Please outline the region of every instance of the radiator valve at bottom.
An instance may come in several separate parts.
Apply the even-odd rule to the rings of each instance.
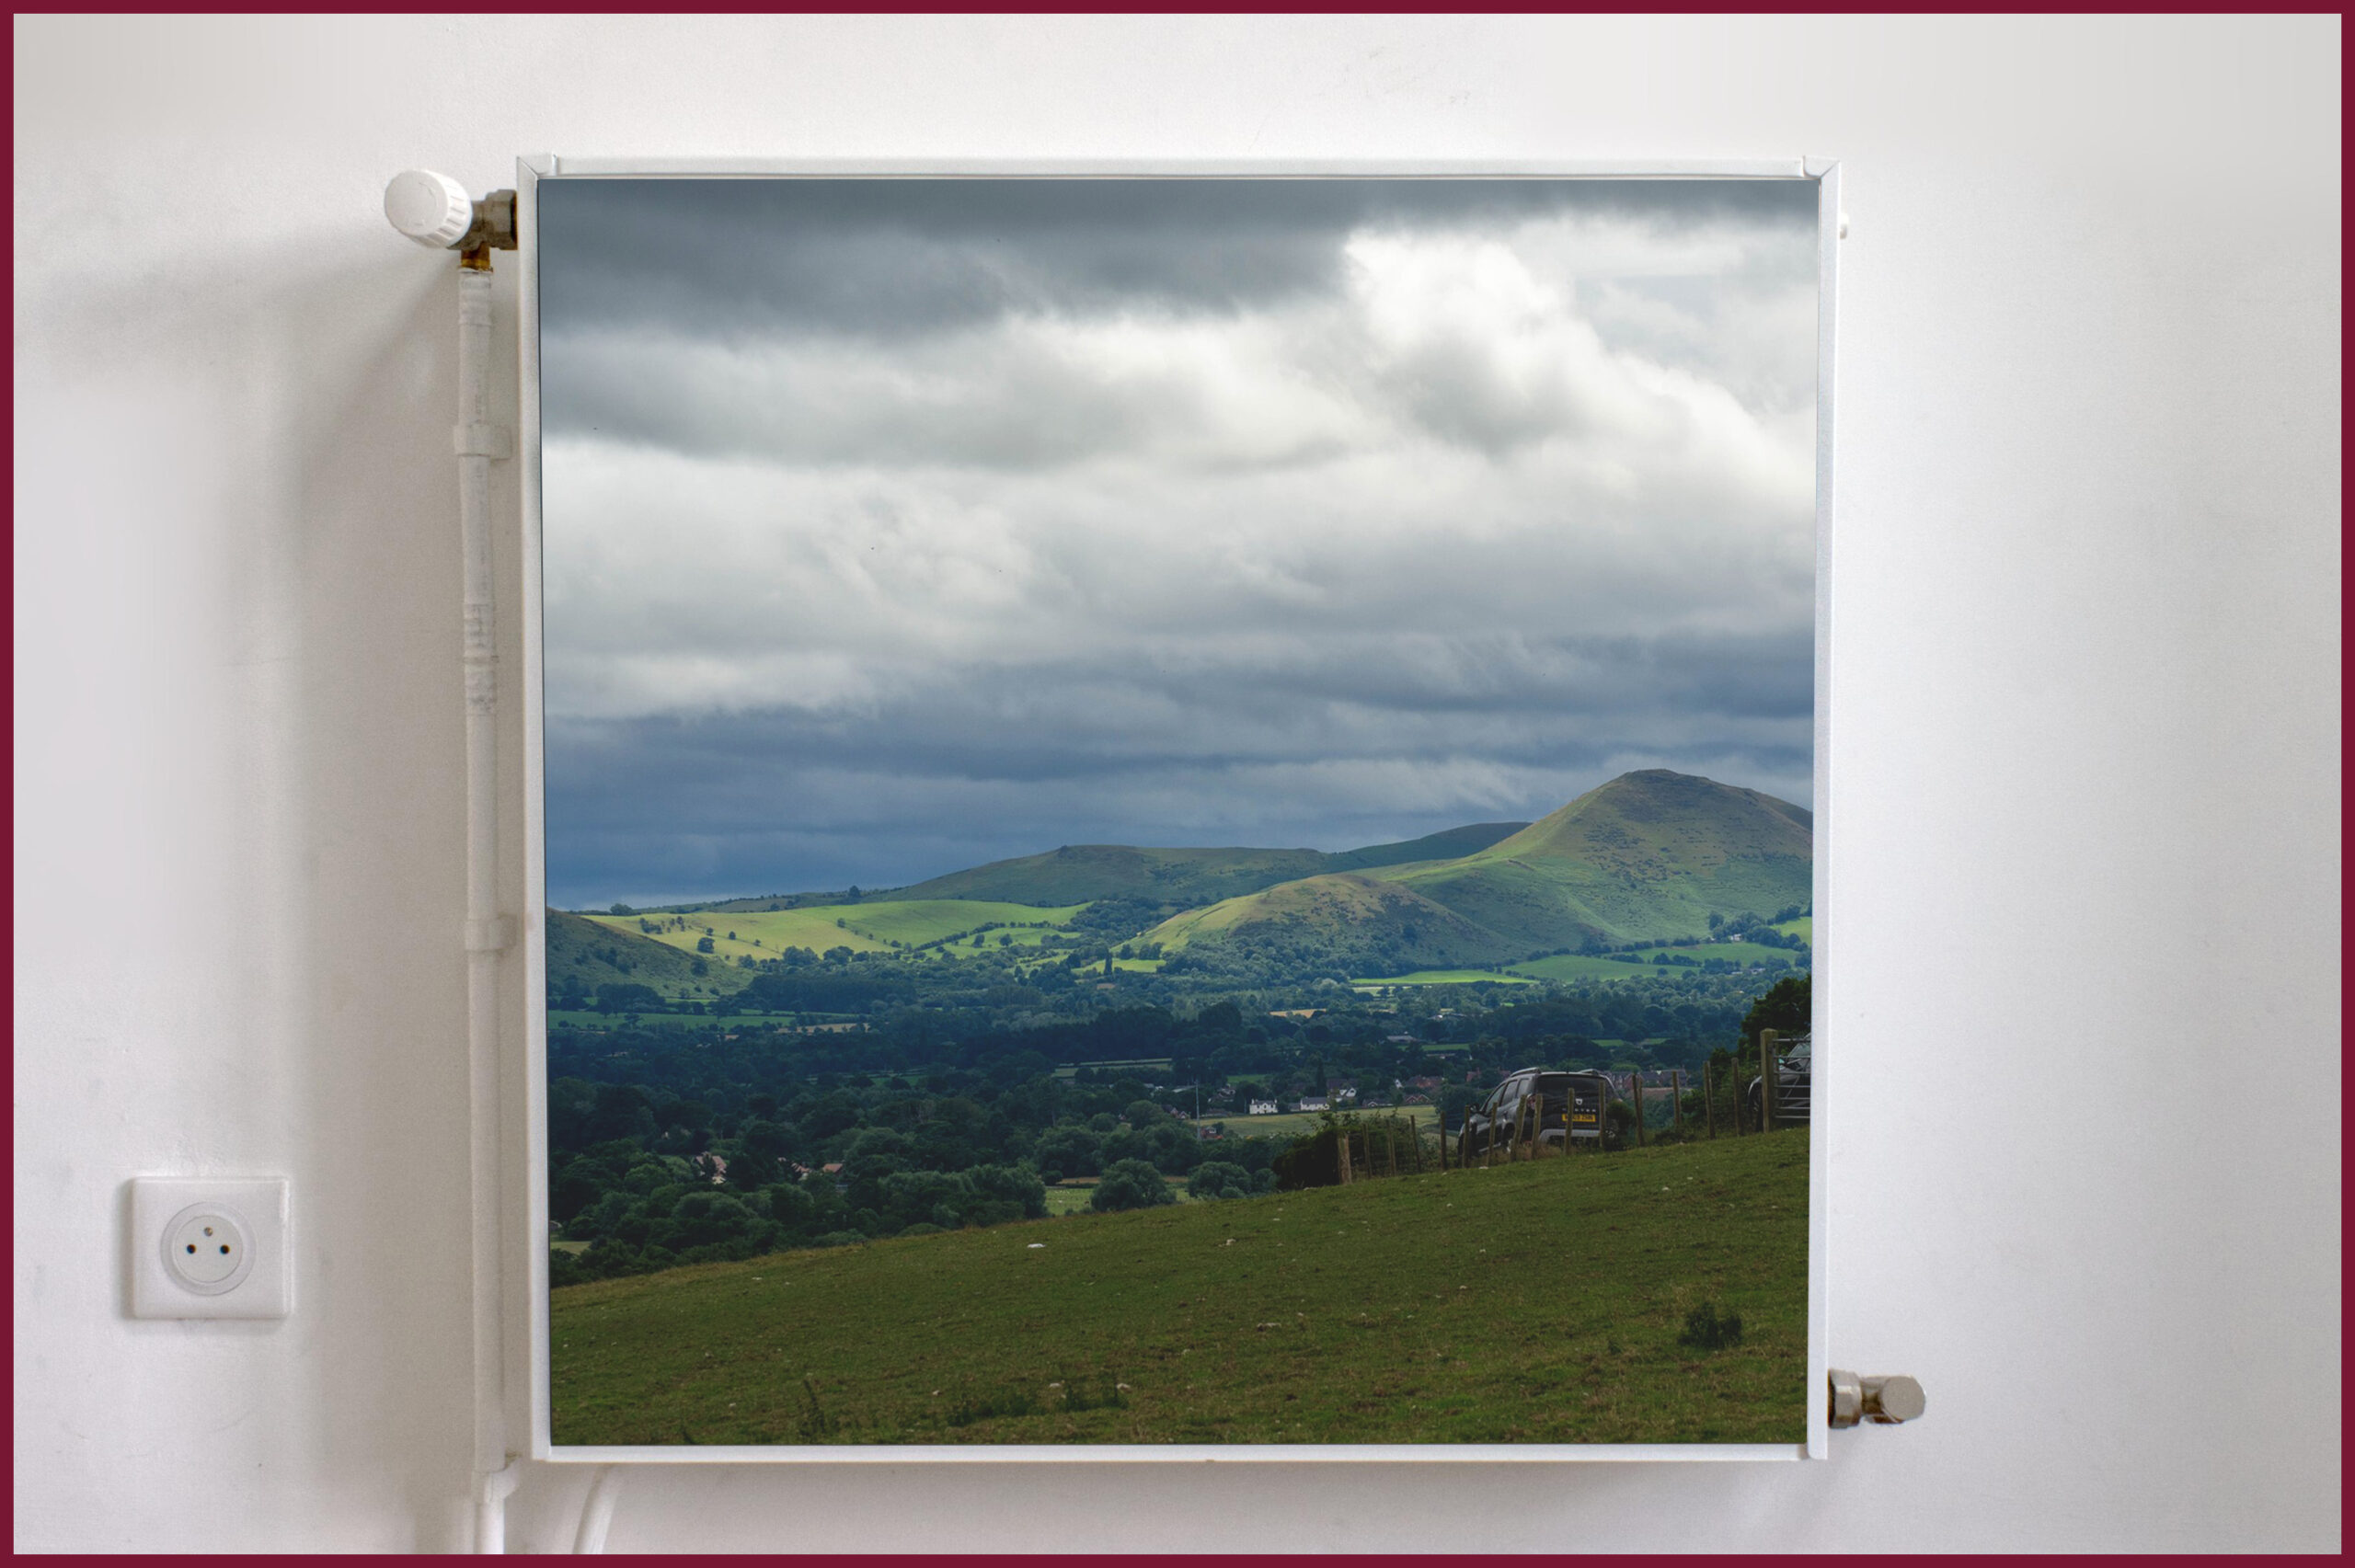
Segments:
[[[1835,1428],[1854,1427],[1861,1424],[1895,1425],[1921,1418],[1925,1409],[1925,1396],[1918,1380],[1907,1376],[1867,1377],[1836,1368],[1829,1372],[1830,1407],[1829,1425]]]

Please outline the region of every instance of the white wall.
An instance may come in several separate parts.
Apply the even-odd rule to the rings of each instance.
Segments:
[[[1835,1435],[1828,1465],[1426,1471],[1325,1468],[637,1471],[612,1533],[617,1549],[1041,1547],[2326,1548],[2338,1541],[2338,22],[2335,20],[17,20],[16,1520],[19,1549],[441,1549],[462,1542],[468,1430],[457,533],[449,454],[454,289],[448,266],[392,235],[377,207],[388,174],[423,163],[482,189],[510,183],[516,153],[1658,157],[1838,155],[1847,177],[1832,818],[1840,924],[1828,980],[1842,1070],[1830,1116],[1834,1362],[1921,1376],[1932,1408],[1918,1426]],[[281,1326],[132,1322],[122,1315],[122,1183],[136,1173],[283,1172],[296,1184],[298,1311]],[[534,1473],[513,1509],[519,1546],[566,1544],[585,1477]]]

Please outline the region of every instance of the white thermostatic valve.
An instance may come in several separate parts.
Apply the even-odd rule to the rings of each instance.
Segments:
[[[428,247],[446,249],[455,245],[473,224],[474,205],[464,187],[448,177],[431,170],[410,169],[396,175],[387,186],[384,201],[386,217],[396,230]]]
[[[131,1312],[136,1318],[276,1319],[287,1316],[292,1303],[288,1184],[282,1179],[192,1179],[139,1178],[132,1183]]]

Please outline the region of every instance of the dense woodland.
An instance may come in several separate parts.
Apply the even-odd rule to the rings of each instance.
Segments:
[[[1373,999],[1329,982],[1261,987],[1207,965],[1189,976],[1106,969],[1093,947],[1017,981],[983,957],[934,964],[810,955],[757,976],[743,998],[775,1013],[704,1021],[633,1010],[626,996],[593,1020],[551,1022],[548,1113],[554,1284],[807,1247],[1045,1217],[1049,1184],[1091,1177],[1096,1208],[1175,1201],[1166,1178],[1184,1177],[1193,1197],[1238,1200],[1272,1190],[1291,1139],[1251,1137],[1246,1101],[1351,1088],[1364,1110],[1407,1099],[1435,1103],[1450,1126],[1504,1073],[1529,1065],[1686,1070],[1746,1050],[1736,1074],[1753,1071],[1757,1027],[1805,1028],[1807,977],[1657,969],[1575,986],[1431,986]]]

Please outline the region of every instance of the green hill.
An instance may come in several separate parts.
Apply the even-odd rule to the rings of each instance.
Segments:
[[[1613,944],[1706,935],[1710,915],[1766,914],[1811,898],[1811,814],[1763,794],[1661,769],[1614,778],[1534,824],[1469,824],[1419,839],[1347,851],[1077,845],[971,868],[849,903],[777,907],[752,901],[598,920],[617,941],[643,919],[666,928],[655,947],[691,948],[708,936],[720,964],[767,957],[789,945],[867,951],[934,940],[996,921],[1035,943],[1037,921],[1063,929],[1086,903],[1099,906],[1083,923],[1119,941],[1135,933],[1175,952],[1203,943],[1356,975],[1509,963],[1595,941]],[[579,971],[584,991],[616,979],[637,979],[670,994],[714,994],[728,983],[682,973],[677,951],[666,967],[628,945],[594,947],[589,931],[551,927],[551,981]]]
[[[1314,942],[1361,961],[1370,956],[1421,967],[1503,962],[1592,940],[1618,943],[1705,934],[1710,914],[1767,913],[1811,897],[1811,814],[1760,793],[1660,769],[1624,774],[1488,847],[1451,859],[1375,867],[1362,876],[1416,894],[1422,905],[1345,896],[1314,882],[1282,885],[1166,921],[1146,935],[1176,950],[1205,939],[1244,944]],[[1453,918],[1442,923],[1415,912],[1434,905]],[[1409,924],[1430,949],[1400,940]]]
[[[1810,1394],[1806,1374],[1807,1132],[1801,1131],[1385,1180],[1266,1197],[1052,1219],[667,1271],[557,1289],[550,1294],[552,1433],[559,1444],[1728,1442],[1800,1443]],[[1711,1350],[1682,1343],[1691,1313],[1740,1316],[1740,1342]]]
[[[1616,943],[1704,934],[1709,914],[1761,913],[1809,900],[1812,883],[1811,813],[1757,792],[1661,769],[1624,774],[1488,849],[1447,864],[1403,868],[1393,875],[1410,887],[1524,947],[1567,946],[1588,933]]]
[[[1411,888],[1366,875],[1342,874],[1306,878],[1173,916],[1145,934],[1174,950],[1210,939],[1247,944],[1261,952],[1294,948],[1305,958],[1314,950],[1315,966],[1357,971],[1374,964],[1407,960],[1419,968],[1504,961],[1527,952]]]
[[[1488,847],[1528,826],[1518,822],[1465,825],[1415,840],[1329,853],[1305,849],[1208,848],[1149,848],[1120,845],[1077,845],[959,871],[874,897],[900,900],[956,898],[1052,906],[1116,899],[1172,908],[1194,908],[1321,873],[1351,871],[1458,857]]]
[[[603,924],[585,916],[550,909],[545,912],[548,989],[552,995],[575,991],[592,998],[601,984],[635,983],[649,986],[665,997],[720,995],[737,989],[741,980],[723,967],[706,963],[704,975],[695,974],[695,956],[616,924]]]

